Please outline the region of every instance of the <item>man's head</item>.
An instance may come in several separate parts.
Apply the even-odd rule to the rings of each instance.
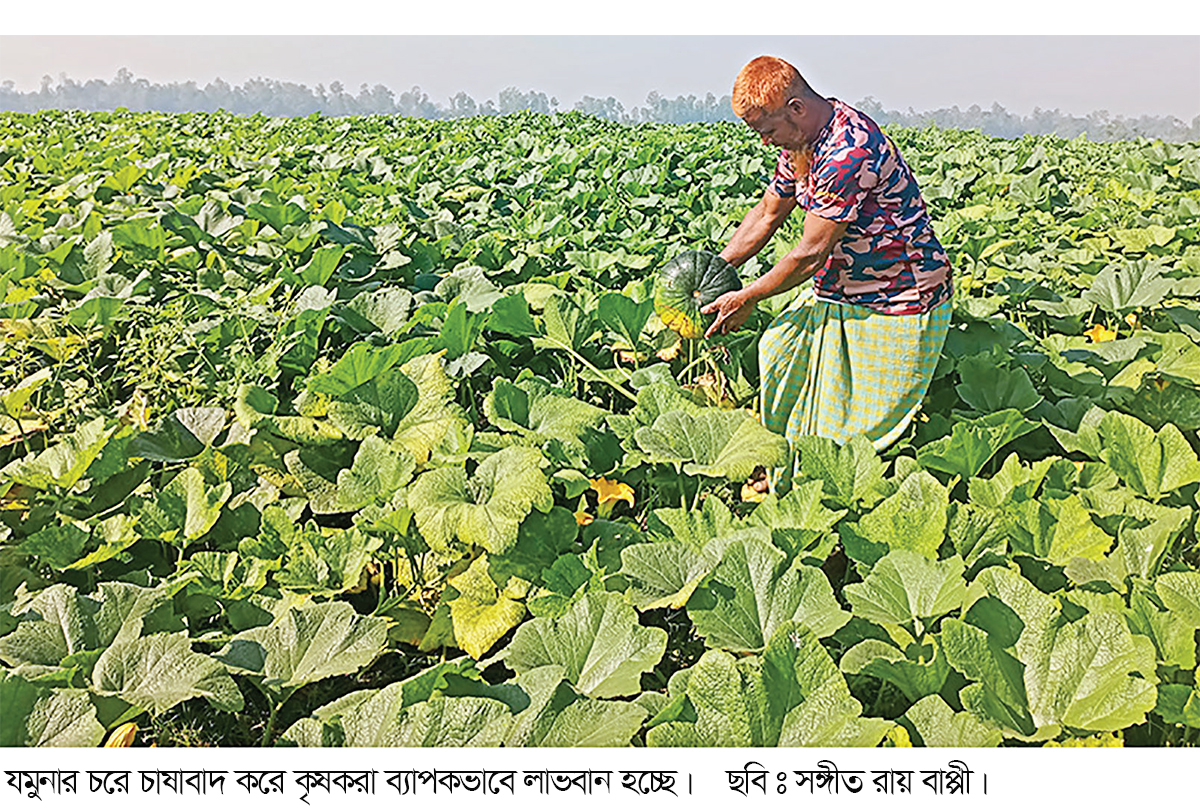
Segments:
[[[734,112],[762,137],[763,141],[797,152],[807,150],[811,142],[819,133],[829,118],[828,102],[813,91],[794,66],[779,57],[761,56],[748,63],[737,76],[732,93],[732,105]]]

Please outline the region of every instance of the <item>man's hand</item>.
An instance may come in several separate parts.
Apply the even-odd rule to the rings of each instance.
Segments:
[[[742,289],[724,294],[700,310],[703,314],[717,313],[717,317],[705,334],[706,339],[715,334],[726,334],[740,327],[748,318],[757,302],[790,289],[813,277],[824,264],[830,253],[846,232],[849,223],[832,221],[810,213],[805,218],[802,238],[798,244],[769,271]]]
[[[755,302],[744,289],[724,293],[711,303],[701,308],[701,314],[708,314],[717,313],[717,317],[705,333],[704,337],[708,338],[716,334],[727,334],[744,324],[753,310]]]

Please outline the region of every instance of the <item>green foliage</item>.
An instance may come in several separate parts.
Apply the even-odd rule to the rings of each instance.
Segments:
[[[905,740],[928,746],[1089,745],[1111,731],[1154,746],[1196,743],[1200,605],[1195,503],[1200,484],[1200,326],[1196,144],[1001,139],[933,129],[889,132],[914,168],[955,272],[955,314],[937,370],[911,427],[882,455],[862,436],[842,445],[811,435],[789,444],[760,425],[756,342],[783,299],[766,302],[736,335],[680,342],[656,277],[678,283],[680,312],[759,274],[799,236],[794,222],[740,271],[673,260],[714,254],[762,192],[761,177],[777,157],[737,124],[626,127],[567,113],[454,120],[184,116],[52,112],[0,116],[0,697],[5,745],[95,745],[118,724],[144,716],[160,739],[212,744],[600,746],[653,745],[874,745]],[[773,487],[763,497],[742,485],[762,468]]]

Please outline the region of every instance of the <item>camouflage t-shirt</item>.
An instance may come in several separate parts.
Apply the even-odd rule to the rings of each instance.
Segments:
[[[815,141],[810,168],[804,184],[797,183],[787,150],[782,151],[769,188],[780,197],[794,196],[802,209],[829,220],[849,223],[845,234],[813,279],[816,296],[826,301],[862,305],[886,314],[913,314],[928,311],[951,297],[951,268],[945,252],[933,233],[926,207],[911,171],[893,142],[869,117],[838,100],[830,99],[834,115]]]

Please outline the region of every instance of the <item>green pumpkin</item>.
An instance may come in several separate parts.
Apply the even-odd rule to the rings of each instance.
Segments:
[[[684,338],[693,339],[701,337],[714,320],[716,315],[702,315],[699,310],[724,293],[740,289],[742,285],[735,268],[718,255],[704,251],[687,251],[664,265],[659,271],[656,279],[654,299],[655,311],[664,323]]]

